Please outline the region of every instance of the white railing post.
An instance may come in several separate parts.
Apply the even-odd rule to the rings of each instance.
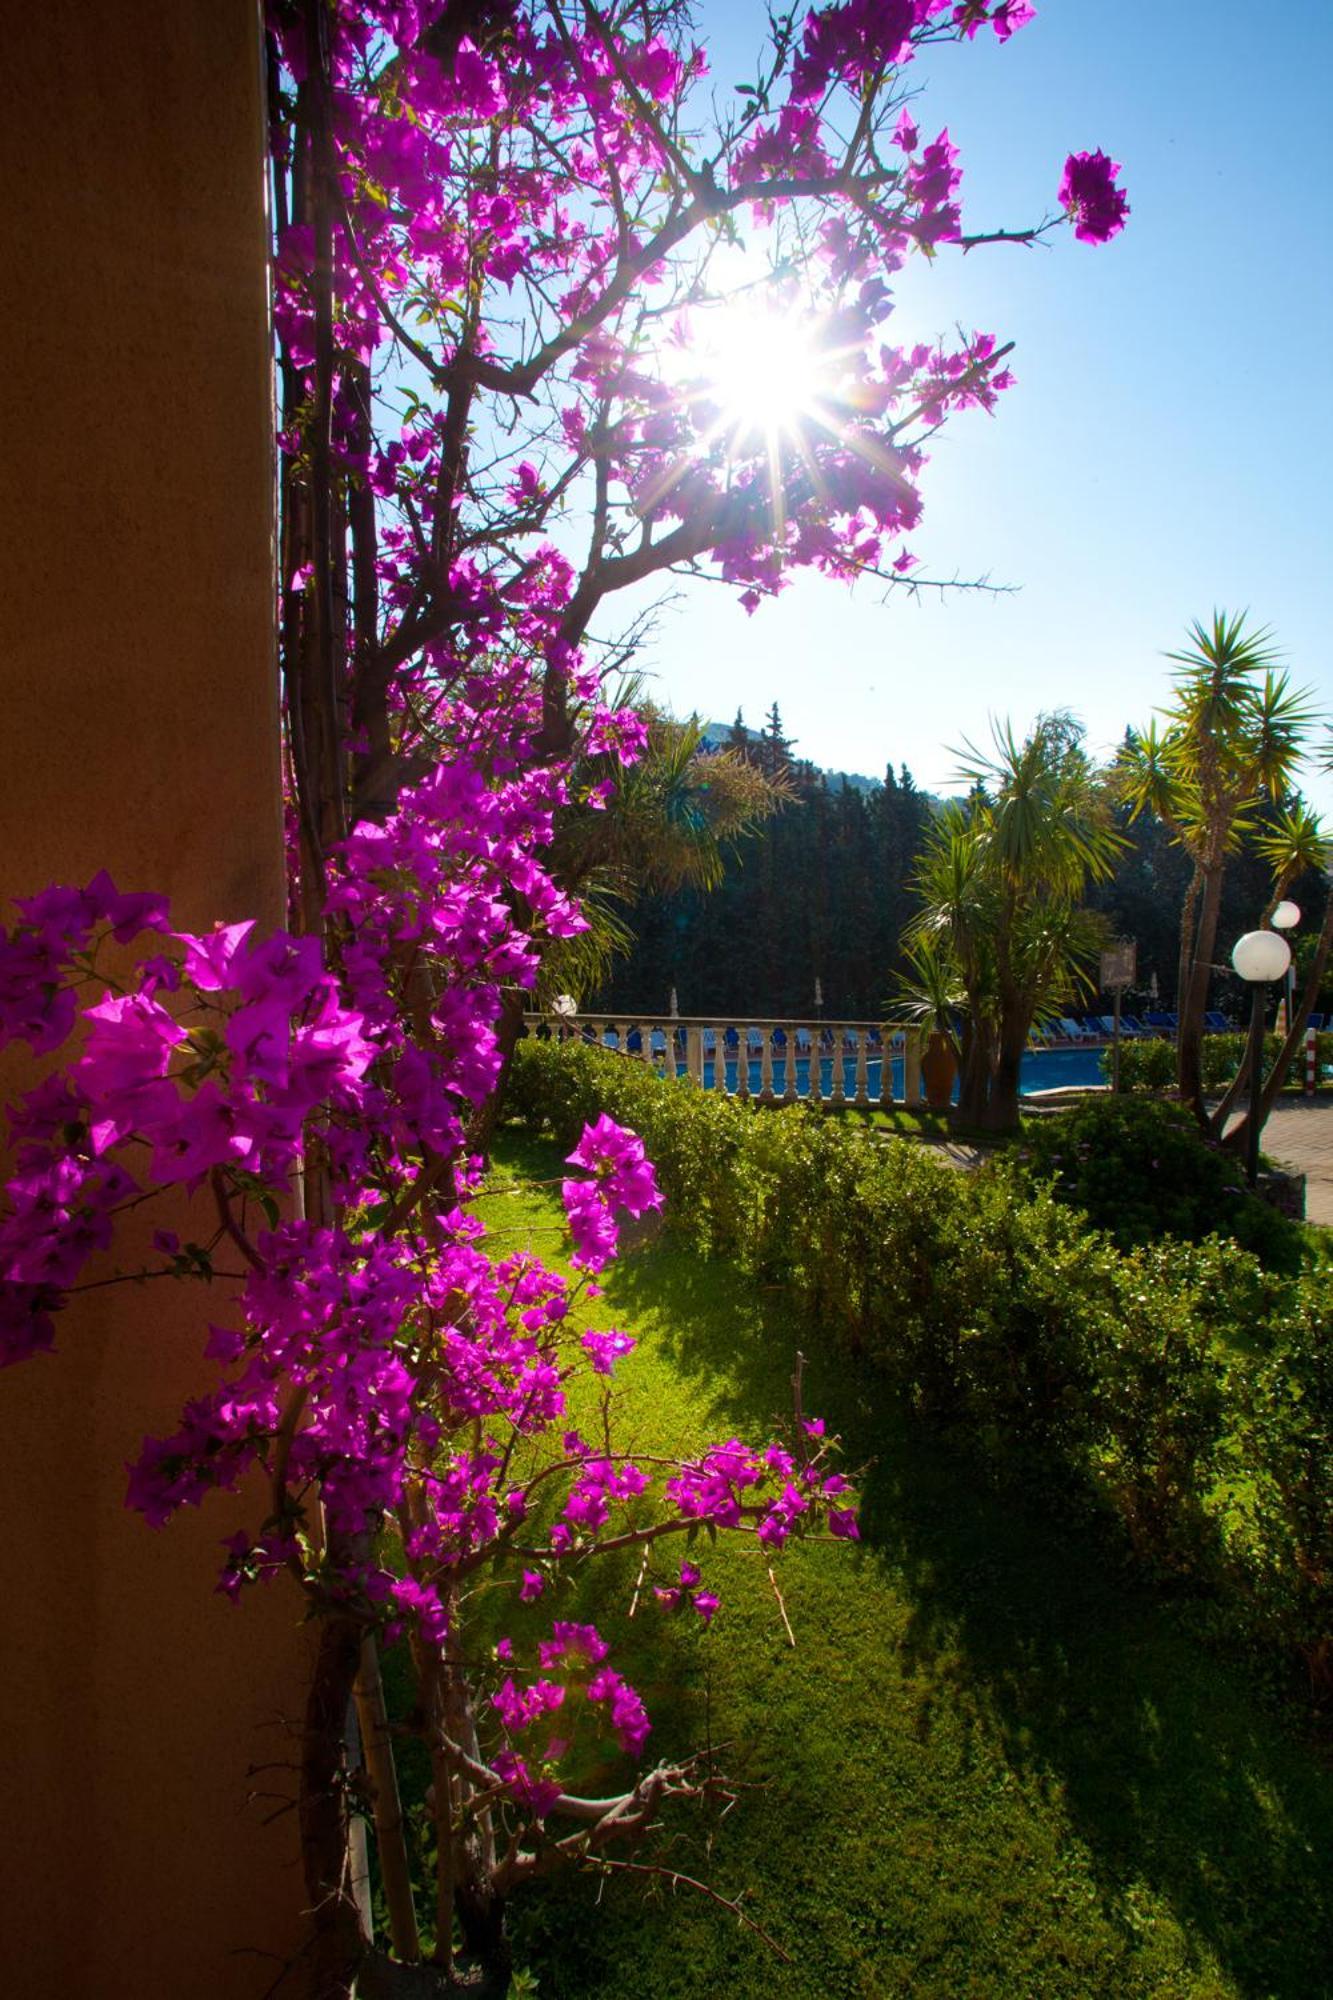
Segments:
[[[773,1064],[772,1031],[768,1024],[760,1026],[761,1046],[761,1078],[760,1101],[766,1104],[773,1103]]]
[[[918,1108],[923,1100],[923,1084],[921,1064],[921,1031],[915,1027],[909,1027],[905,1032],[904,1067],[904,1098],[908,1109]]]
[[[797,1099],[796,1064],[797,1047],[795,1026],[789,1023],[783,1028],[786,1039],[784,1070],[784,1084],[783,1097],[785,1102],[793,1104]]]
[[[868,1030],[863,1027],[856,1028],[855,1104],[862,1109],[869,1106],[868,1083]]]
[[[889,1023],[881,1023],[879,1029],[881,1049],[881,1080],[879,1098],[880,1107],[888,1111],[893,1105],[893,1051],[894,1031]]]
[[[834,1044],[833,1059],[831,1101],[835,1107],[842,1107],[846,1104],[844,1061],[845,1049],[845,1026],[840,1022],[831,1023]]]
[[[750,1095],[748,1070],[749,1058],[748,1025],[734,1027],[737,1034],[737,1087],[736,1094],[740,1099],[748,1101]]]

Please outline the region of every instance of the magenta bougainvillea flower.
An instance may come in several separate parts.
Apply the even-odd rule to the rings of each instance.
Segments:
[[[1130,212],[1127,196],[1114,182],[1122,170],[1120,165],[1100,150],[1068,155],[1059,192],[1059,202],[1074,222],[1076,238],[1095,245],[1106,242],[1122,229]]]

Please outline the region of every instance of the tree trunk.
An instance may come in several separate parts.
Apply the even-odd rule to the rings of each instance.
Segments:
[[[964,1126],[978,1127],[983,1123],[990,1087],[991,1057],[991,1036],[984,1024],[978,1023],[974,1017],[969,1028],[965,1027],[960,1071],[959,1094],[956,1116],[958,1123]]]
[[[1188,1105],[1206,1132],[1208,1121],[1203,1095],[1201,1045],[1222,886],[1224,863],[1218,862],[1203,865],[1203,892],[1191,963],[1183,991],[1178,996],[1177,1081],[1182,1102]]]
[[[1288,1032],[1265,1082],[1261,1102],[1261,1122],[1267,1119],[1280,1092],[1291,1064],[1299,1054],[1333,948],[1333,882],[1327,890],[1325,909],[1315,953],[1300,1002],[1291,1021]],[[1248,1142],[1248,1111],[1239,1126],[1223,1140],[1229,1150],[1242,1151]],[[1233,1099],[1229,1091],[1219,1115],[1228,1110]]]
[[[1194,939],[1197,909],[1203,878],[1201,869],[1197,861],[1182,904],[1178,965],[1175,998],[1178,1023],[1183,1017],[1185,999],[1189,986],[1195,958]]]
[[[361,1629],[356,1620],[330,1612],[322,1620],[315,1666],[306,1708],[301,1767],[300,1817],[306,1896],[313,1932],[305,1960],[308,2000],[350,2000],[365,1943],[352,1890],[349,1868],[346,1751],[347,1718],[360,1658]]]
[[[1017,1131],[1020,1121],[1020,1080],[1021,1064],[1031,1020],[1011,1012],[1002,1023],[998,1051],[991,1078],[989,1096],[981,1122],[982,1128],[990,1132],[1005,1133]]]
[[[527,996],[523,990],[510,990],[503,992],[501,1012],[495,1027],[501,1063],[495,1086],[487,1098],[474,1111],[468,1127],[468,1149],[488,1159],[508,1078],[522,1033]]]

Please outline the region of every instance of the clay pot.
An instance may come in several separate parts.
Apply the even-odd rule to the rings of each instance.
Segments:
[[[922,1073],[926,1091],[927,1105],[933,1110],[947,1110],[951,1102],[953,1086],[958,1072],[958,1062],[946,1036],[937,1030],[930,1034],[922,1059]]]

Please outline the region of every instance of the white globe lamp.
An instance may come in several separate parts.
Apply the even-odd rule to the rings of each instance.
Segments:
[[[1276,930],[1258,930],[1244,934],[1233,948],[1231,960],[1234,970],[1241,979],[1252,984],[1268,984],[1283,977],[1291,963],[1291,950],[1285,938]]]

